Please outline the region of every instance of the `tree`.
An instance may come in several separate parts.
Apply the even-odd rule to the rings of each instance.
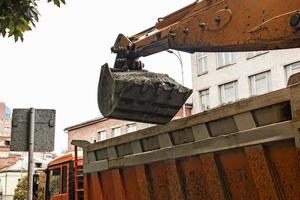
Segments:
[[[22,177],[22,178],[17,185],[16,190],[15,188],[14,200],[23,200],[27,199],[27,195],[28,185],[27,176],[26,176]]]
[[[16,190],[15,188],[14,200],[26,200],[27,198],[28,185],[27,176],[24,176],[17,185]],[[44,200],[45,188],[46,179],[46,175],[44,172],[40,172],[42,173],[39,173],[38,185],[38,189],[37,193],[38,195],[37,200]]]
[[[14,36],[15,41],[18,41],[20,38],[23,42],[24,37],[23,35],[25,31],[32,30],[32,27],[35,27],[35,23],[39,21],[39,13],[37,9],[37,0],[0,0],[0,33],[3,37],[7,36],[10,37]],[[65,0],[46,0],[49,2],[53,2],[56,6],[60,7],[61,4],[65,4]]]
[[[39,178],[38,194],[38,196],[37,200],[44,200],[45,190],[46,178],[46,174],[44,173],[40,173]]]

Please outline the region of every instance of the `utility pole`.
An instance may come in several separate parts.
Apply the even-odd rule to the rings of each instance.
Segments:
[[[28,187],[28,200],[32,200],[33,198],[33,183],[34,165],[34,160],[33,156],[34,154],[34,140],[35,122],[35,110],[34,108],[30,108],[30,125],[28,149]]]

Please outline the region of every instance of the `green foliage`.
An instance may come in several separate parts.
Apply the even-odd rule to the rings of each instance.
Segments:
[[[39,13],[37,9],[37,0],[0,0],[0,34],[3,37],[7,36],[10,37],[14,37],[15,41],[18,41],[20,38],[23,42],[24,37],[23,35],[25,31],[29,31],[34,27],[36,22],[38,22],[39,18]],[[65,4],[65,0],[46,0],[53,3],[60,8],[61,4]]]
[[[45,190],[46,179],[46,175],[43,171],[39,176],[39,181],[38,186],[39,184],[38,189],[38,196],[37,200],[44,200]]]
[[[27,199],[28,183],[27,176],[24,176],[21,180],[17,185],[16,190],[15,188],[14,200],[25,200]],[[42,171],[39,175],[38,185],[37,198],[35,199],[40,200],[44,200],[45,187],[46,179],[46,174],[43,172]]]
[[[27,195],[28,185],[27,176],[24,176],[17,185],[16,190],[15,188],[14,200],[23,200],[27,199]]]

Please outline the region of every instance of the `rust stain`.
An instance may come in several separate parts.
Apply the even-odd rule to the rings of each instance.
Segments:
[[[190,157],[182,159],[179,162],[180,167],[182,171],[184,178],[184,188],[186,188],[186,190],[187,196],[189,200],[208,200],[212,199],[209,193],[209,190],[205,174],[203,168],[202,163],[198,156],[192,156],[194,157]]]
[[[293,139],[289,141],[282,141],[278,143],[270,145],[266,148],[266,155],[270,161],[270,165],[272,168],[272,174],[282,198],[287,199],[300,199],[300,174],[299,155],[299,151],[300,150],[296,149]]]
[[[102,172],[101,173],[101,181],[103,189],[103,196],[104,200],[125,200],[125,193],[122,182],[120,174],[118,169],[112,169],[114,170],[110,170]]]
[[[145,172],[143,165],[139,166],[129,167],[123,170],[122,177],[124,185],[125,192],[126,194],[126,198],[132,200],[150,200],[150,197],[148,189],[146,177]]]
[[[168,192],[170,196],[170,199],[175,200],[180,200],[184,199],[184,193],[183,193],[181,185],[179,176],[176,165],[176,161],[174,160],[168,160],[170,161],[165,161],[165,165],[167,174],[168,188]]]
[[[243,149],[233,149],[235,150],[230,150],[218,153],[218,158],[220,162],[224,176],[225,183],[231,198],[232,199],[242,199],[246,200],[251,199],[260,199],[256,189],[252,175],[247,162],[247,158]]]
[[[199,156],[200,159],[203,167],[203,173],[205,176],[207,185],[206,186],[209,192],[209,194],[212,200],[225,200],[225,194],[221,181],[222,178],[218,172],[218,168],[217,164],[215,160],[215,157],[213,153],[208,153],[210,154],[207,154]]]
[[[250,169],[251,169],[252,176],[256,186],[256,190],[258,191],[260,198],[261,199],[268,199],[277,200],[278,198],[275,186],[271,175],[267,161],[264,155],[264,151],[262,146],[260,145],[258,146],[245,148],[246,153]]]
[[[158,200],[168,200],[169,198],[169,194],[168,196],[169,191],[168,186],[168,180],[167,180],[165,164],[162,162],[156,162],[158,163],[153,163],[149,165],[149,174],[153,191],[152,195],[153,199]]]

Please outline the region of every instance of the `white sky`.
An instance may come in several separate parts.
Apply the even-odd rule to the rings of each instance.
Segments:
[[[100,67],[107,61],[112,68],[115,56],[109,52],[119,32],[129,36],[138,33],[154,25],[158,18],[166,15],[193,2],[195,0],[131,0],[127,1],[115,0],[104,1],[98,0],[67,0],[67,5],[57,8],[51,4],[47,4],[45,0],[39,2],[40,20],[35,29],[26,33],[24,42],[14,43],[13,38],[0,38],[1,71],[0,86],[0,101],[5,102],[11,108],[26,108],[30,107],[56,109],[57,114],[56,123],[56,141],[55,148],[58,153],[67,148],[67,136],[62,130],[68,126],[100,116],[97,104],[97,89]],[[180,82],[181,78],[180,64],[176,57],[168,53],[164,52],[142,59],[146,65],[146,69],[154,72],[167,73]],[[191,81],[190,54],[183,54],[183,59],[186,86],[191,87]]]

